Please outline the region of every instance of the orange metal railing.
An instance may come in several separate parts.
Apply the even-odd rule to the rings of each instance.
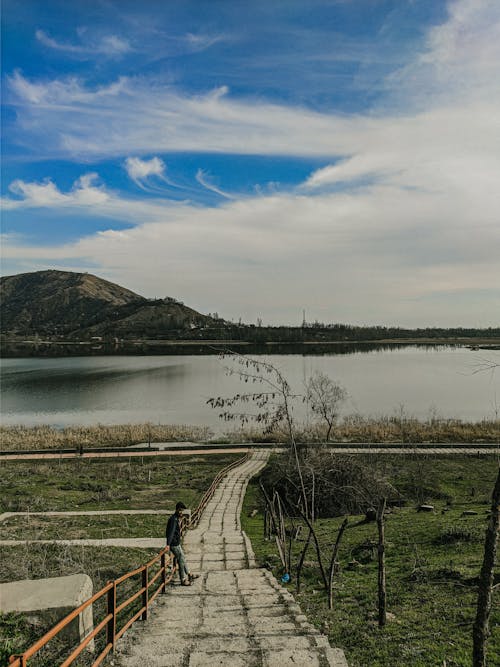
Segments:
[[[172,579],[177,568],[172,554],[167,546],[148,562],[110,582],[69,614],[22,654],[12,655],[9,660],[9,667],[27,667],[29,659],[33,657],[86,609],[103,597],[107,596],[105,616],[61,664],[60,667],[69,667],[82,652],[102,631],[106,631],[106,644],[94,661],[91,667],[98,667],[109,653],[113,651],[117,642],[137,619],[147,620],[150,605],[160,593],[166,593],[166,586]],[[232,469],[248,460],[251,451],[247,451],[244,457],[223,468],[216,476],[188,521],[181,523],[183,533],[187,528],[194,528],[198,523],[207,504],[214,494],[221,479]],[[141,574],[141,587],[123,602],[117,605],[117,590],[119,586],[133,577]],[[133,602],[140,598],[141,607],[117,630],[117,619]],[[160,564],[157,573],[150,577],[151,569],[158,563]],[[151,593],[151,590],[159,580],[161,581]]]

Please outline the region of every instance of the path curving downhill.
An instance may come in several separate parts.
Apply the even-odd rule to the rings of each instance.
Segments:
[[[331,648],[327,638],[310,625],[291,594],[281,586],[269,571],[256,568],[252,547],[240,524],[241,509],[248,480],[266,464],[269,453],[261,450],[253,453],[249,460],[230,471],[219,486],[204,512],[198,527],[187,534],[184,544],[190,568],[201,575],[190,587],[173,586],[151,609],[150,618],[146,623],[136,623],[119,644],[114,664],[123,667],[282,667],[293,665],[304,667],[348,667],[342,650]]]

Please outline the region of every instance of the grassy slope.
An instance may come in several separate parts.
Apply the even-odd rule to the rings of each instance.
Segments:
[[[362,545],[377,539],[376,524],[361,523],[362,517],[352,517],[341,546],[340,555],[341,571],[336,580],[333,611],[328,611],[317,568],[312,560],[305,570],[303,592],[296,596],[304,611],[314,623],[328,633],[332,645],[344,648],[351,667],[386,667],[443,665],[469,667],[471,659],[471,629],[475,614],[476,580],[480,568],[489,497],[496,474],[496,464],[492,459],[458,458],[442,458],[423,461],[386,457],[377,463],[399,487],[410,489],[421,475],[425,483],[426,496],[435,506],[434,514],[417,513],[413,505],[393,510],[386,520],[386,550],[388,609],[393,616],[384,630],[379,630],[376,623],[377,585],[377,565],[375,553]],[[282,571],[273,543],[264,541],[262,507],[256,482],[249,486],[245,500],[242,519],[244,527],[252,540],[258,561],[268,564],[279,577]],[[500,648],[500,608],[497,591],[491,619],[492,634],[489,647],[490,665],[499,664]],[[327,559],[341,519],[318,520],[318,531]],[[462,516],[465,509],[478,511],[476,516]],[[361,564],[350,570],[349,563],[355,559]],[[253,509],[259,509],[259,513],[250,518]],[[306,558],[313,559],[312,548]],[[296,551],[303,545],[299,541]]]

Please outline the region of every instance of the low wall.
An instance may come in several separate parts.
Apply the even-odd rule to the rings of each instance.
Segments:
[[[4,613],[13,612],[24,613],[35,619],[40,619],[48,625],[54,625],[81,604],[92,596],[93,592],[92,580],[85,573],[67,576],[42,579],[16,581],[0,584],[0,611]],[[67,633],[79,643],[93,630],[93,614],[91,604],[66,628]],[[94,644],[93,639],[88,646],[89,651],[94,651]]]

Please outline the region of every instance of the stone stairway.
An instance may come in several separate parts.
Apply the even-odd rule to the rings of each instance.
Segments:
[[[119,644],[114,664],[124,667],[278,667],[292,665],[307,667],[348,667],[342,650],[329,647],[328,639],[309,624],[291,594],[279,584],[269,571],[256,568],[252,548],[240,525],[240,512],[248,480],[265,465],[269,453],[262,450],[254,453],[249,460],[231,471],[219,486],[207,507],[197,528],[189,532],[184,542],[189,566],[193,572],[201,572],[191,587],[171,586],[167,594],[159,597],[150,610],[150,619],[144,623],[136,623]]]

